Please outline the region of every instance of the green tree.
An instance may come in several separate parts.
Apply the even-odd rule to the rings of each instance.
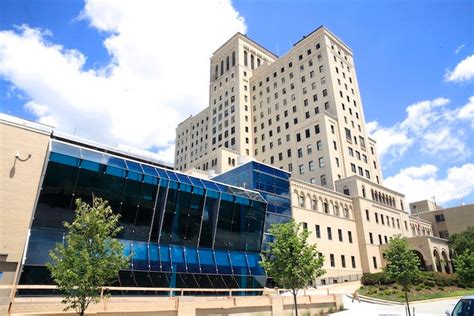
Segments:
[[[297,296],[298,290],[307,286],[310,281],[326,273],[322,268],[324,258],[318,255],[316,245],[312,245],[308,244],[307,239],[309,232],[305,229],[300,229],[299,225],[294,220],[283,224],[273,224],[269,231],[274,237],[273,241],[270,245],[268,250],[264,252],[264,260],[260,263],[270,277],[281,287],[288,289],[294,295],[294,304],[296,315],[298,315],[297,302]]]
[[[457,255],[454,259],[454,263],[456,267],[456,272],[463,284],[468,287],[474,287],[474,252],[470,252],[469,250],[465,250],[464,253]]]
[[[107,285],[117,277],[119,270],[127,266],[128,258],[123,253],[123,245],[117,240],[113,238],[123,229],[118,224],[119,215],[114,214],[107,201],[94,197],[92,206],[78,199],[76,201],[76,216],[72,223],[63,223],[67,231],[64,244],[58,244],[49,254],[53,262],[47,266],[63,297],[62,303],[66,304],[65,310],[73,309],[82,316],[91,302],[99,302],[100,287]]]
[[[469,227],[464,231],[453,235],[449,237],[449,245],[453,258],[454,267],[456,268],[456,273],[459,277],[459,278],[465,286],[470,287],[474,287],[474,227]]]
[[[411,315],[408,296],[408,292],[410,291],[410,286],[414,284],[418,280],[421,275],[419,268],[419,258],[409,247],[406,239],[396,235],[389,243],[384,253],[385,258],[388,262],[384,270],[388,278],[390,278],[401,286],[404,293],[409,316]]]
[[[449,246],[451,250],[454,255],[463,254],[466,250],[472,253],[474,253],[474,227],[470,227],[465,231],[460,233],[454,234],[453,235],[449,237]]]

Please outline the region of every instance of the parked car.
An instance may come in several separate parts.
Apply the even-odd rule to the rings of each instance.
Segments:
[[[474,316],[474,295],[469,295],[461,298],[457,303],[453,309],[452,312],[448,311],[446,311],[446,315],[449,316]]]

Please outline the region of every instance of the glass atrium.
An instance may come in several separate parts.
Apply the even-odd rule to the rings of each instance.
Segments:
[[[120,272],[116,285],[122,286],[196,288],[260,288],[265,285],[266,276],[259,264],[267,207],[266,199],[258,192],[213,181],[208,181],[170,170],[79,145],[52,139],[48,161],[34,216],[24,265],[19,284],[47,284],[52,283],[44,264],[49,260],[48,252],[57,243],[63,242],[65,231],[62,222],[74,220],[75,199],[91,202],[93,195],[104,198],[116,213],[121,214],[120,223],[123,229],[119,238],[125,246],[125,253],[131,255],[129,269]],[[283,214],[287,212],[274,203],[268,203],[269,211]]]

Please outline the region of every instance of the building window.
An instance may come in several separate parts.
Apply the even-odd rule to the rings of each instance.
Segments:
[[[378,267],[377,264],[377,260],[375,256],[373,258],[373,264],[375,269],[379,268]]]
[[[373,236],[371,232],[369,234],[369,238],[370,244],[371,244],[375,243],[373,241]]]
[[[331,227],[327,227],[327,232],[329,241],[330,240],[332,240],[332,231]]]
[[[324,157],[320,157],[318,160],[319,168],[324,168]]]
[[[438,222],[444,222],[445,220],[444,215],[442,214],[438,214],[440,215],[435,215],[435,221]]]
[[[320,177],[321,185],[323,186],[327,184],[326,178],[325,175],[321,175]]]
[[[365,210],[366,216],[367,221],[370,221],[369,210],[367,209]]]
[[[315,225],[315,228],[316,238],[321,238],[320,225]]]
[[[449,234],[447,230],[443,231],[440,231],[439,234],[440,238],[447,239],[449,238]]]
[[[309,163],[309,171],[314,171],[314,162],[313,161],[309,161],[308,165]]]
[[[355,256],[351,256],[352,269],[353,267],[355,270],[356,266]]]
[[[340,242],[343,242],[343,236],[342,229],[338,229],[338,237]]]
[[[346,186],[344,186],[343,189],[343,194],[350,196],[350,192],[348,187]]]
[[[305,222],[303,222],[303,230],[307,231],[308,229],[308,224]]]
[[[318,151],[322,149],[322,142],[321,141],[317,141],[316,144],[316,148]]]
[[[335,263],[334,254],[330,254],[330,263],[331,267],[335,267]]]
[[[298,195],[298,205],[303,208],[305,207],[305,199],[304,195],[300,195],[299,197]]]
[[[302,164],[300,165],[299,166],[299,172],[300,174],[304,174],[304,165]]]
[[[343,268],[346,268],[345,255],[341,255],[341,264]]]
[[[382,239],[382,237],[379,233],[378,237],[380,246],[381,245],[383,244]]]

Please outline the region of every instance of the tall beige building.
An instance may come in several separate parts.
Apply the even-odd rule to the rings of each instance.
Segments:
[[[211,59],[210,96],[210,105],[196,116],[192,116],[180,124],[176,130],[176,147],[175,168],[181,170],[197,169],[210,170],[220,173],[234,166],[238,157],[253,157],[257,160],[292,172],[293,176],[311,183],[334,189],[334,181],[354,175],[358,175],[378,184],[383,180],[376,151],[375,141],[368,137],[351,49],[324,27],[320,27],[293,46],[281,59],[241,34],[237,34],[216,51]]]
[[[329,273],[316,284],[349,281],[362,273],[380,271],[384,263],[382,253],[384,247],[395,234],[405,236],[419,255],[425,269],[450,272],[440,262],[449,262],[446,239],[433,236],[432,222],[410,215],[403,194],[384,187],[375,141],[368,136],[352,52],[350,48],[326,28],[322,26],[300,40],[282,57],[277,56],[238,32],[212,55],[210,66],[209,106],[196,115],[188,118],[176,128],[175,169],[211,177],[234,168],[251,159],[291,172],[291,216],[311,231],[310,241],[318,244],[318,248],[325,257],[325,267]]]

